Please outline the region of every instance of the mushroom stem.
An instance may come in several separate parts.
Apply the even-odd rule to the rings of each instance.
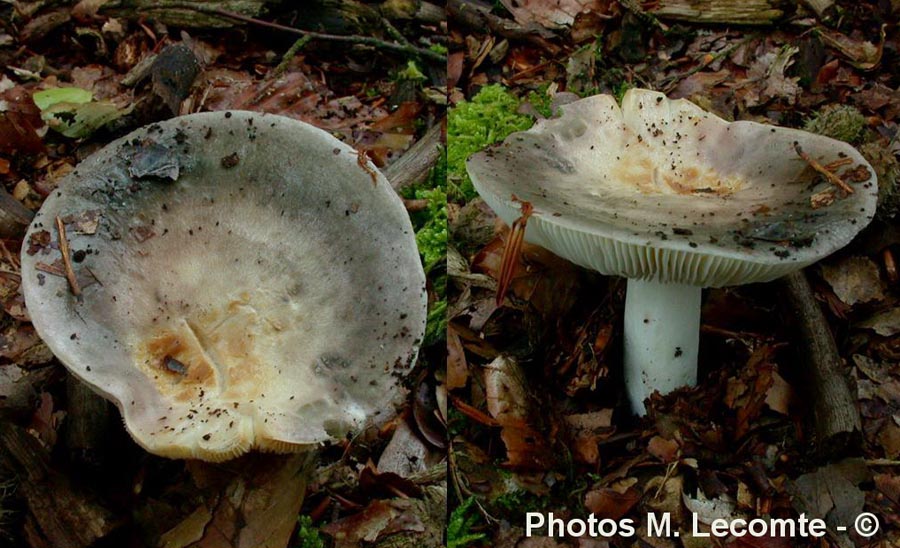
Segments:
[[[655,391],[665,394],[681,386],[696,384],[702,287],[680,284],[670,284],[628,279],[624,319],[624,373],[626,390],[634,412],[639,415],[646,415],[644,400]]]

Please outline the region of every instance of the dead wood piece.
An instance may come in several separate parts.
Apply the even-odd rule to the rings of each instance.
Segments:
[[[393,20],[412,20],[427,24],[438,24],[444,20],[446,16],[445,10],[441,7],[432,3],[419,0],[387,0],[381,4],[380,9],[383,15],[387,18]]]
[[[167,25],[190,28],[222,28],[234,26],[236,22],[233,18],[212,12],[197,10],[184,6],[184,2],[165,0],[113,0],[103,4],[99,12],[104,15],[134,20],[150,17]],[[248,16],[255,17],[264,13],[268,5],[272,4],[273,0],[195,0],[192,4],[208,8],[215,8]]]
[[[380,39],[373,36],[352,34],[336,34],[306,30],[263,20],[235,11],[224,9],[212,2],[196,2],[170,1],[161,4],[151,3],[144,5],[137,13],[144,17],[156,17],[157,12],[169,10],[178,10],[203,14],[215,17],[275,30],[301,36],[308,36],[315,40],[364,45],[398,54],[421,58],[437,63],[446,63],[446,56],[430,49],[418,47],[410,44],[403,44]]]
[[[744,1],[724,0],[660,0],[656,5],[646,11],[659,18],[696,23],[715,23],[753,25],[768,25],[782,18],[785,14],[784,10],[779,7],[780,2],[776,0],[748,0]]]
[[[825,317],[803,272],[799,271],[783,278],[784,289],[802,338],[803,347],[800,353],[804,359],[804,368],[810,379],[816,452],[824,459],[842,455],[858,446],[861,440],[861,418],[843,370],[844,366]]]
[[[376,7],[356,0],[308,0],[300,4],[296,4],[299,8],[296,24],[301,28],[305,29],[344,35],[358,34],[363,35],[372,35],[374,30],[380,26],[381,14]]]
[[[34,213],[23,205],[5,190],[0,188],[0,238],[9,238],[20,236],[24,233],[25,227],[30,223]]]
[[[102,464],[101,460],[104,453],[105,441],[109,435],[110,419],[112,415],[109,402],[97,394],[84,383],[70,374],[66,380],[66,393],[68,405],[65,426],[65,439],[66,445],[76,461],[95,466]]]
[[[397,160],[385,169],[384,173],[394,189],[398,191],[423,181],[428,175],[430,171],[444,152],[441,145],[444,122],[443,121],[431,127],[420,140],[415,143],[410,149]]]
[[[18,492],[26,501],[29,515],[26,519],[32,522],[29,535],[42,539],[47,546],[83,548],[108,535],[116,525],[112,512],[100,505],[92,494],[74,487],[66,476],[50,467],[47,451],[38,440],[16,425],[3,421],[0,425],[0,467],[18,476]]]

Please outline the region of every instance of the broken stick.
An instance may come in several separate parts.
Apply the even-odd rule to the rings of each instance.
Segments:
[[[432,126],[408,151],[384,170],[384,174],[396,191],[421,182],[426,178],[431,170],[445,152],[442,146],[442,135],[445,122],[441,121]]]
[[[831,183],[843,191],[847,195],[855,193],[852,187],[851,187],[836,175],[810,156],[809,154],[802,150],[799,144],[795,143],[794,148],[796,152],[810,167],[823,176]]]
[[[844,365],[825,317],[802,270],[781,278],[784,289],[801,334],[803,347],[800,353],[804,358],[804,365],[811,382],[813,406],[813,423],[816,451],[821,457],[828,458],[841,455],[857,446],[861,439],[861,421],[855,398],[851,392],[843,371]]]
[[[82,293],[71,261],[70,250],[66,234],[65,224],[58,215],[55,219],[58,232],[58,241],[59,249],[62,255],[62,260],[65,268],[65,272],[72,294],[77,297],[80,297]]]

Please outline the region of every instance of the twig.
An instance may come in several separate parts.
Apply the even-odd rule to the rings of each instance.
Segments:
[[[801,353],[806,363],[804,369],[809,373],[811,382],[813,416],[816,448],[821,456],[839,456],[860,442],[861,419],[853,396],[842,371],[843,363],[828,325],[803,271],[798,271],[783,278],[783,284],[805,348]]]
[[[853,159],[849,157],[845,157],[847,158],[842,158],[829,163],[824,166],[825,169],[832,172],[839,168],[853,163]]]
[[[443,151],[441,144],[441,139],[444,123],[443,120],[433,126],[405,153],[385,169],[384,173],[393,188],[397,191],[425,180],[432,168],[439,160]]]
[[[398,42],[403,45],[409,46],[413,46],[405,36],[386,18],[382,18],[382,23],[388,35]]]
[[[312,37],[308,36],[302,36],[295,41],[293,45],[289,48],[282,58],[281,62],[277,65],[273,71],[273,76],[276,78],[280,76],[287,68],[291,61],[296,55],[306,44],[312,40]]]
[[[71,261],[69,244],[66,235],[65,225],[60,217],[56,216],[56,224],[58,232],[58,243],[65,269],[65,272],[72,294],[77,297],[81,297],[81,291]]]
[[[827,169],[806,153],[802,149],[798,143],[794,143],[794,148],[796,152],[808,165],[834,185],[843,191],[847,195],[855,193],[852,187],[851,187],[836,175]]]
[[[533,212],[533,205],[526,201],[521,201],[521,216],[512,223],[502,255],[495,303],[498,307],[502,305],[506,294],[511,284],[519,263],[527,222]],[[520,201],[513,196],[513,201]]]
[[[163,9],[183,9],[215,15],[246,23],[282,31],[302,36],[307,36],[313,39],[367,45],[382,49],[419,57],[425,58],[438,63],[446,63],[446,56],[431,50],[410,45],[399,44],[368,36],[348,35],[339,35],[303,30],[276,23],[258,19],[238,13],[205,5],[187,2],[168,3],[164,6],[152,6],[144,7],[142,11],[151,11]]]

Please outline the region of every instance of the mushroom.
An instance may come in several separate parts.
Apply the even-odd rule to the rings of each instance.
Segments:
[[[408,214],[386,179],[350,147],[314,126],[279,116],[235,111],[188,115],[145,127],[113,142],[81,163],[46,200],[29,228],[22,254],[22,286],[27,307],[38,333],[69,371],[119,407],[130,435],[146,450],[167,457],[222,461],[256,448],[279,452],[302,451],[358,428],[389,410],[399,391],[397,385],[414,361],[424,333],[426,312],[425,280]]]
[[[523,202],[533,206],[524,237],[579,265],[605,274],[628,277],[624,322],[624,377],[632,408],[637,414],[645,414],[644,399],[657,390],[664,394],[680,386],[696,384],[702,288],[766,282],[802,268],[846,245],[873,217],[878,192],[874,171],[857,151],[845,143],[806,132],[745,121],[729,123],[685,100],[670,100],[662,93],[632,88],[625,94],[620,107],[611,95],[598,95],[567,104],[558,118],[538,121],[530,130],[510,135],[502,144],[471,156],[466,166],[479,195],[509,224],[518,218]],[[834,174],[853,184],[849,193],[835,186]]]

